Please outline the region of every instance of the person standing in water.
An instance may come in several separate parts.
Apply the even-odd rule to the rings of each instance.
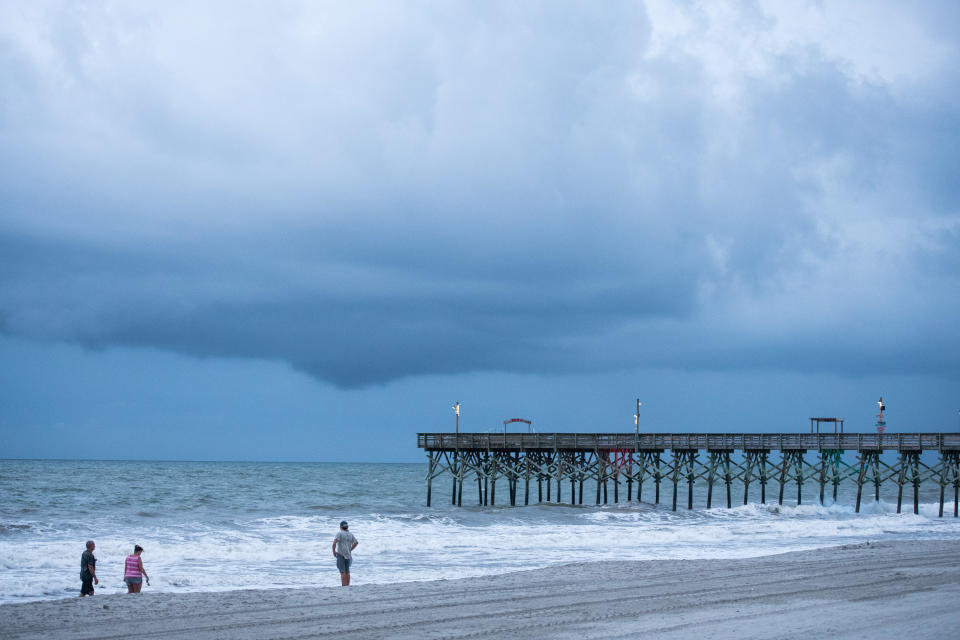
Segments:
[[[94,584],[100,584],[96,575],[96,564],[97,560],[93,553],[95,546],[95,542],[91,540],[86,542],[86,549],[81,556],[81,565],[80,578],[82,583],[80,597],[90,596],[94,596]]]
[[[133,555],[127,556],[125,562],[124,581],[127,585],[128,589],[128,593],[140,593],[143,579],[146,578],[147,585],[149,586],[149,578],[143,566],[141,555],[144,549],[139,545],[135,545]]]
[[[332,548],[333,554],[336,559],[338,569],[341,575],[341,586],[350,586],[350,564],[352,560],[352,552],[359,544],[354,535],[348,531],[348,524],[345,520],[340,523],[340,529],[334,538]]]

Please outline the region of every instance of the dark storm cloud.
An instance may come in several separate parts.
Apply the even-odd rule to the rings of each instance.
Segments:
[[[467,15],[445,6],[332,8],[286,3],[273,10],[208,8],[195,11],[22,7],[0,39],[3,90],[0,195],[0,312],[6,333],[102,346],[149,346],[196,355],[281,360],[339,386],[358,386],[410,376],[476,371],[589,372],[632,366],[960,373],[957,338],[946,319],[958,317],[957,162],[956,48],[949,34],[930,35],[937,67],[914,79],[861,74],[862,51],[841,57],[824,42],[783,40],[777,15],[743,13],[731,24],[692,9],[680,18],[635,6],[494,5]],[[755,46],[727,46],[726,34],[751,33]]]

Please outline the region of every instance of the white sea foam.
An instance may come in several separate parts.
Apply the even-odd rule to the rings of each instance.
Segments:
[[[150,590],[190,592],[256,588],[313,587],[339,584],[330,548],[338,521],[346,517],[359,541],[353,569],[355,583],[381,583],[482,575],[564,563],[598,560],[646,560],[748,557],[872,540],[930,538],[960,539],[960,519],[937,517],[939,505],[926,496],[916,516],[911,505],[898,515],[895,503],[865,501],[857,515],[851,503],[790,505],[757,504],[672,511],[669,506],[632,503],[597,507],[540,506],[520,507],[422,507],[422,476],[406,468],[376,469],[391,482],[412,481],[408,494],[397,494],[390,505],[381,504],[375,492],[336,490],[350,499],[325,511],[311,508],[323,500],[323,495],[304,495],[301,488],[337,482],[354,487],[347,469],[292,468],[289,474],[275,474],[277,485],[290,487],[290,493],[248,482],[248,494],[231,492],[232,480],[258,471],[245,467],[215,467],[206,475],[190,468],[203,496],[223,492],[223,499],[201,508],[192,502],[189,487],[176,486],[182,473],[157,473],[164,497],[157,500],[145,488],[132,497],[122,483],[99,489],[100,507],[85,517],[39,489],[31,499],[37,514],[29,518],[15,517],[25,504],[6,504],[0,507],[0,568],[0,602],[73,596],[79,591],[79,560],[85,539],[96,539],[101,594],[126,591],[122,583],[123,560],[136,542],[146,548],[143,559],[151,580]],[[945,515],[952,516],[953,503],[945,504]],[[26,470],[27,483],[36,469]]]

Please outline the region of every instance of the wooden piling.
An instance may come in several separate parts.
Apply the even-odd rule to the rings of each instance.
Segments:
[[[761,504],[765,504],[765,493],[766,484],[768,479],[767,472],[768,455],[765,451],[760,454],[760,473],[761,495]]]
[[[716,464],[716,452],[711,452],[708,459],[707,487],[707,499],[706,508],[710,509],[712,505],[712,498]]]
[[[646,470],[647,457],[645,454],[641,453],[638,460],[637,483],[637,503],[642,502],[642,493]]]
[[[783,504],[784,485],[785,485],[787,469],[788,459],[786,452],[782,453],[782,463],[780,476],[779,481],[779,493],[778,504],[781,505]]]
[[[655,504],[660,504],[660,485],[662,476],[661,473],[661,453],[657,452],[655,455]]]
[[[675,451],[673,455],[672,466],[671,472],[673,483],[672,510],[676,512],[677,508],[678,487],[680,476],[680,457],[678,456],[678,452]]]
[[[857,491],[855,512],[859,514],[860,510],[862,492],[864,475],[865,475],[865,462],[866,460],[865,455],[861,455],[860,460],[860,468],[857,480]]]
[[[827,451],[820,451],[820,461],[819,490],[819,503],[822,507],[824,503],[824,498],[826,481]]]
[[[897,477],[898,494],[897,497],[897,508],[896,513],[901,514],[903,487],[906,477],[908,455],[901,453],[899,460],[899,471]]]
[[[730,452],[725,452],[723,455],[724,479],[726,487],[727,509],[732,508],[732,503],[731,488],[732,478],[730,468],[731,463],[730,456]]]
[[[797,489],[797,504],[799,507],[802,503],[802,490],[804,475],[803,468],[805,452],[794,452],[793,456],[795,465]]]
[[[530,471],[529,458],[525,455],[525,489],[524,502],[525,506],[529,506],[530,480]]]
[[[432,451],[429,455],[429,462],[427,478],[427,506],[430,507],[431,505],[432,481],[434,473],[435,465],[435,460]]]
[[[883,451],[878,451],[876,456],[873,459],[873,481],[875,489],[875,502],[879,503],[880,499],[880,486],[882,481],[881,477],[879,456]]]
[[[599,452],[595,452],[596,466],[596,478],[597,482],[596,487],[596,505],[600,506],[601,502],[601,486],[603,473],[602,470],[602,464]]]

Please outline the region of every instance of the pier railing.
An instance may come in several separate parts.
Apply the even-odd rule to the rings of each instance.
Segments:
[[[632,451],[655,450],[760,450],[773,451],[796,450],[847,450],[856,451],[875,450],[904,451],[960,451],[960,433],[846,433],[842,434],[808,433],[642,433],[638,435],[627,433],[460,433],[418,433],[418,447],[430,451],[483,451],[490,450],[513,451],[562,450],[621,450]]]

